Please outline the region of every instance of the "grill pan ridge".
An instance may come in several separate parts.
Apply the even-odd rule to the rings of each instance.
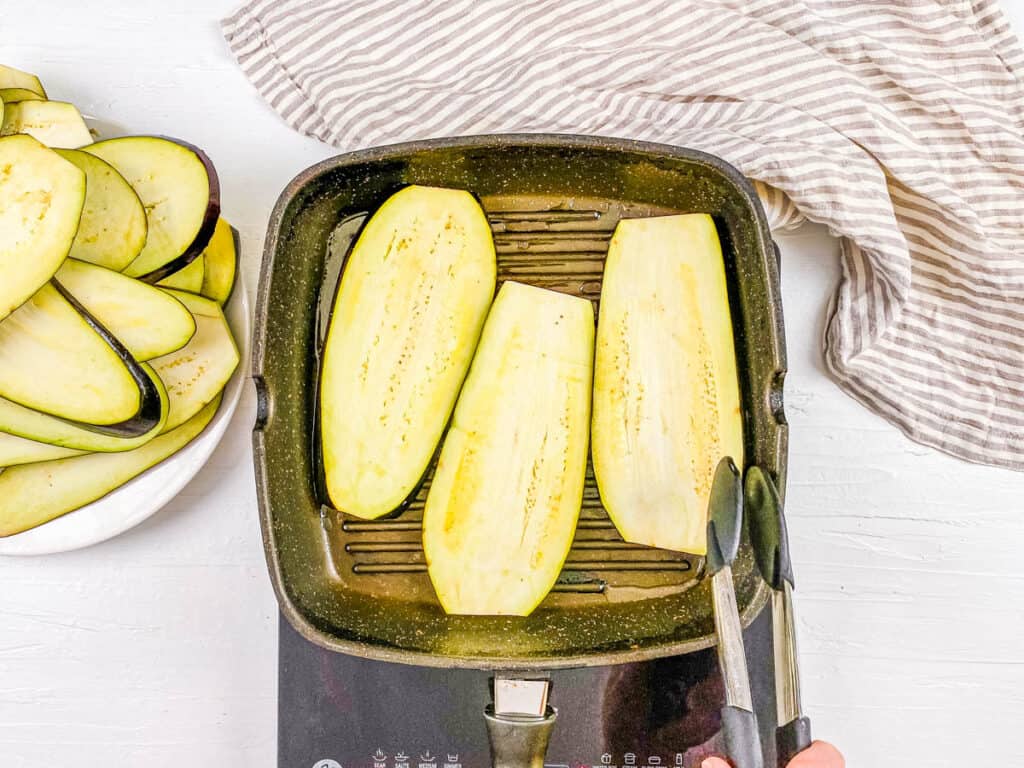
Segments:
[[[315,434],[319,355],[344,257],[365,218],[392,192],[409,183],[466,188],[478,196],[492,225],[498,262],[498,281],[513,279],[592,299],[598,309],[603,263],[611,233],[620,218],[700,211],[713,214],[722,239],[733,315],[748,461],[766,468],[784,488],[787,436],[781,401],[785,359],[776,252],[755,192],[737,171],[718,159],[693,150],[616,139],[538,135],[499,135],[410,143],[342,155],[303,171],[283,192],[272,214],[261,272],[253,369],[259,401],[254,443],[261,524],[272,581],[285,617],[307,639],[326,648],[375,659],[438,666],[515,669],[552,668],[628,662],[697,650],[713,643],[714,627],[702,558],[623,542],[604,511],[589,464],[579,524],[571,552],[554,590],[530,618],[445,616],[433,594],[422,553],[419,524],[434,465],[400,515],[369,522],[346,516],[324,504]],[[738,599],[745,623],[751,621],[766,603],[767,594],[745,543],[735,569]]]

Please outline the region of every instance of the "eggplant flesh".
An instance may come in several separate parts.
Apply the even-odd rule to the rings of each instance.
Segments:
[[[196,330],[189,342],[179,350],[151,361],[154,369],[166,387],[169,400],[169,411],[164,431],[171,430],[191,418],[222,391],[239,363],[239,355],[232,333],[219,304],[206,298],[176,291],[167,291],[192,313]]]
[[[187,422],[135,449],[120,453],[98,453],[12,467],[0,471],[0,537],[10,536],[41,525],[102,497],[181,449],[202,432],[215,414],[220,400],[219,396]]]
[[[147,223],[145,210],[136,193],[128,183],[112,166],[93,154],[75,149],[57,149],[58,154],[84,172],[86,177],[86,195],[78,228],[68,256],[117,271],[123,270],[139,253],[147,240]]]
[[[499,292],[487,320],[478,349],[445,438],[424,511],[423,545],[430,577],[443,608],[449,613],[483,615],[530,615],[556,582],[572,543],[584,490],[592,381],[594,334],[593,307],[588,300],[508,281]]]
[[[91,144],[93,139],[78,109],[70,103],[56,101],[27,100],[4,105],[2,126],[0,124],[0,135],[29,134],[50,148],[76,148]]]
[[[321,452],[326,490],[333,507],[361,518],[374,519],[392,513],[415,488],[435,452],[471,360],[494,291],[496,259],[489,223],[478,203],[467,191],[411,186],[392,195],[368,221],[347,258],[334,305],[324,348],[319,397]]]
[[[205,263],[203,258],[197,258],[182,269],[169,275],[158,282],[158,286],[194,293],[200,293],[203,285],[205,269]]]
[[[238,244],[237,246],[238,234],[222,216],[218,221],[213,234],[203,254],[204,270],[200,293],[224,306],[230,296],[236,280]]]
[[[27,300],[50,279],[67,256],[76,234],[86,195],[86,179],[82,171],[30,136],[19,135],[0,138],[0,276],[0,321]]]
[[[623,538],[630,542],[701,555],[706,553],[707,508],[713,474],[721,457],[730,456],[742,468],[743,454],[742,416],[731,321],[722,251],[713,219],[702,213],[620,221],[612,238],[605,266],[598,323],[591,439],[594,470],[602,502]]]

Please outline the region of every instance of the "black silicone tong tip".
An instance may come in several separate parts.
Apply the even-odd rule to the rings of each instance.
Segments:
[[[707,532],[707,547],[706,566],[708,575],[713,575],[732,564],[738,552],[742,530],[742,513],[743,497],[739,472],[732,458],[726,457],[719,462],[714,475],[709,501]]]
[[[793,586],[794,582],[785,517],[777,487],[771,477],[759,467],[751,466],[746,473],[744,493],[745,497],[745,512],[757,564],[764,580],[774,590],[782,590],[786,582]]]

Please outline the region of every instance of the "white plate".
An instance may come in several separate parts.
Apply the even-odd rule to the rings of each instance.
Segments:
[[[240,363],[226,386],[222,402],[215,416],[202,433],[177,453],[97,501],[24,533],[0,539],[0,555],[36,555],[56,553],[82,548],[110,539],[137,525],[154,514],[172,499],[197,473],[207,461],[220,441],[238,404],[241,392],[248,375],[249,355],[249,309],[245,286],[239,270],[232,295],[225,308],[225,315],[232,330],[240,353]]]

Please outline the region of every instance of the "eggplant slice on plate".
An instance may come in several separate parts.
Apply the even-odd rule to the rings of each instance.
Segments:
[[[66,102],[35,100],[28,100],[4,105],[2,126],[0,124],[0,135],[28,134],[51,148],[76,148],[91,144],[93,138],[80,113],[74,105]]]
[[[163,290],[109,269],[68,258],[57,272],[56,279],[98,322],[119,340],[136,360],[143,362],[168,354],[184,347],[196,332],[196,324],[190,311],[181,301]]]
[[[112,166],[93,154],[78,149],[58,149],[58,154],[82,170],[86,177],[86,197],[77,233],[67,256],[118,271],[124,269],[141,251],[147,240],[147,224],[146,213],[141,201],[131,186]]]
[[[157,416],[148,430],[132,435],[119,434],[111,431],[100,431],[90,425],[78,425],[66,420],[40,412],[0,397],[0,456],[24,455],[32,447],[6,441],[8,435],[60,447],[86,451],[105,452],[119,452],[139,447],[158,435],[165,424],[169,410],[168,394],[163,383],[149,364],[140,362],[140,368],[148,380],[148,386],[155,392]],[[25,463],[24,459],[17,462],[9,461],[5,463]]]
[[[67,256],[76,234],[86,195],[85,173],[29,135],[17,135],[0,139],[0,183],[0,276],[0,321],[27,300],[51,278]]]
[[[97,453],[8,468],[0,472],[0,537],[10,536],[38,526],[98,499],[175,453],[200,434],[216,413],[220,399],[219,395],[185,423],[138,448],[123,453]]]
[[[218,221],[213,234],[203,254],[204,267],[202,284],[199,293],[224,305],[230,296],[235,283],[237,267],[237,233],[222,216]]]
[[[146,242],[140,253],[124,270],[127,275],[155,283],[188,265],[201,254],[213,233],[219,214],[219,181],[215,170],[205,153],[188,143],[163,137],[135,136],[104,140],[89,146],[84,150],[104,160],[116,169],[134,189],[146,210],[148,230]]]

